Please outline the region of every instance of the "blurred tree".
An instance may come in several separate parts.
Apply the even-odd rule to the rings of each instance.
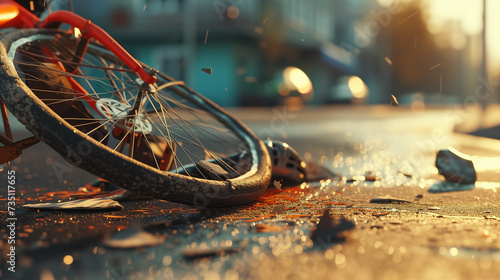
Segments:
[[[425,17],[422,12],[425,8],[419,1],[407,2],[399,2],[401,6],[397,13],[382,9],[380,11],[368,13],[361,26],[361,30],[375,30],[375,41],[366,48],[369,53],[367,60],[371,63],[378,61],[378,67],[372,67],[371,71],[390,71],[390,87],[389,92],[382,92],[383,97],[379,100],[390,100],[390,94],[401,95],[416,92],[433,95],[426,99],[426,103],[455,102],[459,102],[468,95],[473,94],[478,70],[473,65],[468,55],[470,42],[474,37],[468,37],[464,47],[456,49],[450,46],[442,47],[435,43],[439,40],[449,40],[447,37],[436,37],[428,31]],[[456,26],[449,25],[448,29],[453,30]]]
[[[390,58],[392,62],[392,86],[394,92],[400,93],[416,91],[437,92],[441,90],[440,79],[441,81],[441,73],[451,64],[442,62],[448,61],[446,53],[436,47],[433,35],[428,32],[420,11],[419,7],[414,4],[409,4],[402,12],[395,14],[387,29],[390,39],[389,43],[390,53]],[[442,64],[434,69],[430,68],[440,63]],[[449,74],[447,68],[447,76]]]

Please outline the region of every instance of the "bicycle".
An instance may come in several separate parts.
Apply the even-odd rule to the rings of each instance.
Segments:
[[[204,206],[229,206],[255,201],[266,189],[271,179],[271,160],[265,144],[241,122],[226,111],[186,85],[137,61],[100,27],[69,11],[54,11],[42,20],[12,0],[0,0],[0,28],[15,27],[0,36],[0,97],[5,133],[0,133],[3,164],[20,155],[21,150],[42,141],[51,147],[71,163],[112,183],[134,192],[174,202]],[[14,143],[5,106],[34,136]],[[68,24],[67,30],[61,27]]]

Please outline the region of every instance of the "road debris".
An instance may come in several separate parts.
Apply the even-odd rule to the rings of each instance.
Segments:
[[[405,199],[399,198],[398,198],[387,195],[385,196],[381,196],[370,199],[370,203],[410,203],[412,202]]]
[[[212,72],[212,68],[203,68],[200,70],[210,75],[212,75],[213,71]]]
[[[398,170],[398,174],[402,174],[404,176],[408,178],[412,178],[413,176],[413,175],[407,172],[399,171]]]
[[[379,180],[379,178],[376,174],[375,172],[371,171],[367,171],[364,176],[364,181],[369,181],[373,182]]]
[[[122,209],[123,207],[121,204],[114,200],[107,198],[92,198],[90,199],[82,199],[62,202],[54,203],[47,203],[27,204],[23,205],[24,208],[31,209],[41,209],[64,210],[107,210]]]
[[[399,104],[395,96],[393,95],[391,95],[391,105],[396,107],[396,106],[400,105]]]
[[[451,182],[462,184],[474,184],[476,180],[476,174],[474,166],[472,161],[469,156],[461,153],[453,148],[450,148],[445,150],[440,150],[437,154],[435,163],[439,173],[445,177],[446,181]]]
[[[274,186],[276,189],[281,190],[282,185],[281,182],[280,182],[276,180],[274,182]]]
[[[351,230],[355,227],[354,223],[344,218],[335,219],[329,215],[329,210],[325,210],[323,214],[320,218],[319,222],[315,229],[311,235],[311,239],[316,243],[320,244],[336,242],[344,240],[346,236],[345,232]]]
[[[221,247],[219,248],[204,248],[186,249],[182,251],[182,254],[184,258],[191,259],[191,260],[203,258],[210,258],[210,257],[223,255],[240,252],[241,248],[233,247]]]

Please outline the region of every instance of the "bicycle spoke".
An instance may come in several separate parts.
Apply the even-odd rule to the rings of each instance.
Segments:
[[[241,137],[223,124],[219,119],[204,108],[199,107],[197,99],[191,96],[183,81],[162,78],[154,85],[155,91],[150,92],[142,88],[137,75],[111,54],[102,56],[103,50],[90,44],[80,63],[72,62],[75,53],[74,44],[63,44],[57,41],[52,41],[40,48],[35,44],[20,50],[14,61],[18,67],[24,69],[24,82],[39,86],[32,89],[34,93],[39,95],[41,101],[55,110],[60,106],[60,111],[66,121],[89,136],[97,132],[101,135],[95,140],[106,145],[114,151],[133,159],[142,159],[146,163],[157,169],[168,168],[170,172],[207,179],[212,178],[225,179],[220,178],[221,174],[213,174],[209,176],[198,166],[200,162],[208,161],[219,166],[234,176],[239,176],[241,172],[235,169],[239,164],[238,157],[249,150],[248,144]],[[172,158],[162,158],[170,152]],[[74,69],[70,74],[65,68]]]

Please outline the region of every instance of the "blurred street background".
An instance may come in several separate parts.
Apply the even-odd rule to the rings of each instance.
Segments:
[[[498,101],[500,36],[494,32],[499,20],[495,15],[500,9],[499,1],[407,0],[314,0],[310,1],[292,0],[213,0],[207,1],[185,0],[90,0],[73,2],[75,12],[90,19],[105,29],[134,56],[146,63],[187,84],[222,106],[269,106],[284,105],[293,110],[300,110],[303,106],[345,103],[389,104],[393,94],[401,105],[406,105],[416,110],[422,110],[430,106],[457,105],[468,107],[479,106]],[[213,68],[212,76],[202,72],[201,68]]]
[[[136,58],[186,84],[228,110],[252,129],[259,137],[287,141],[310,165],[327,168],[329,179],[281,190],[272,187],[255,203],[234,208],[208,209],[176,204],[157,199],[122,201],[124,209],[116,211],[31,211],[18,206],[18,274],[12,274],[0,268],[1,279],[408,279],[497,279],[500,272],[500,212],[499,171],[490,169],[500,166],[500,141],[476,136],[500,137],[499,90],[500,86],[500,34],[496,34],[500,1],[490,0],[96,0],[77,1],[53,0],[52,9],[70,9],[102,27]],[[95,179],[93,175],[65,164],[65,160],[43,143],[25,151],[9,168],[15,171],[19,205],[44,202],[59,202],[77,194],[81,187]],[[448,193],[431,193],[427,190],[443,180],[435,168],[436,152],[450,146],[475,157],[498,157],[491,160],[473,158],[478,177],[474,190]],[[356,225],[341,243],[313,245],[312,231],[325,211],[336,217],[345,217]],[[153,247],[140,246],[117,250],[103,243],[120,231],[134,233],[138,227],[164,240]],[[407,203],[372,203],[372,198],[386,196],[404,199]],[[7,230],[4,220],[0,234],[5,239]],[[366,175],[376,175],[377,181],[366,180]],[[17,131],[23,125],[11,119]],[[0,243],[0,250],[5,253],[7,243]],[[6,212],[6,203],[1,204],[0,212]],[[0,200],[6,201],[6,194],[0,194]]]

